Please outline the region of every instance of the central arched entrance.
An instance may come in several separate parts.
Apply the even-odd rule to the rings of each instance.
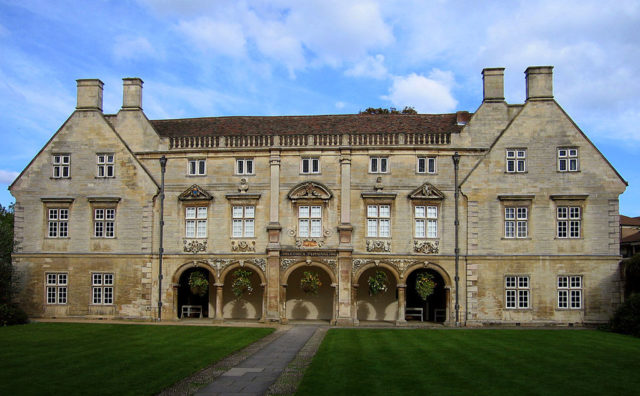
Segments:
[[[293,267],[286,273],[286,283],[283,287],[284,298],[285,302],[284,312],[285,320],[324,320],[333,322],[335,318],[335,281],[332,275],[322,265],[302,263]],[[318,277],[320,285],[315,293],[303,290],[301,283],[302,278],[309,275],[307,274],[311,274]]]
[[[215,280],[213,274],[205,268],[196,266],[194,267],[185,269],[179,276],[177,290],[177,304],[176,311],[178,318],[194,317],[211,318],[215,317],[215,295],[214,286]],[[189,284],[189,280],[192,274],[200,273],[208,282],[206,289],[202,295],[199,294],[192,289]]]
[[[405,315],[408,320],[420,320],[418,316],[421,311],[424,321],[443,323],[448,319],[447,304],[447,290],[444,279],[439,272],[433,269],[425,268],[420,268],[411,272],[407,278]],[[416,281],[421,273],[426,273],[433,276],[433,280],[436,284],[433,294],[428,297],[426,301],[422,300],[416,289]]]

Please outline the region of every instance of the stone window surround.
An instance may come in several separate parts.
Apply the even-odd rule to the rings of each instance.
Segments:
[[[247,176],[251,176],[256,174],[255,166],[255,162],[253,157],[244,157],[242,158],[235,158],[234,175]],[[240,171],[240,167],[242,167],[242,171]],[[246,168],[252,168],[249,170]]]
[[[97,167],[96,172],[96,178],[102,179],[115,178],[115,154],[112,152],[102,152],[96,154],[96,161]]]
[[[54,272],[45,272],[44,294],[46,305],[66,305],[68,301],[69,273],[66,271],[58,271]],[[53,303],[49,298],[50,291],[53,291],[53,297],[55,301]],[[52,280],[51,275],[55,277],[55,280]]]
[[[508,310],[528,310],[532,309],[531,298],[531,276],[527,274],[509,274],[504,276],[505,298],[504,307]],[[521,305],[521,296],[526,296],[526,306]],[[513,298],[513,306],[510,306],[510,294]],[[526,286],[520,281],[526,279]],[[512,279],[515,283],[511,283]]]
[[[527,164],[527,148],[507,148],[505,151],[505,173],[513,174],[520,173],[528,173]],[[513,166],[510,169],[510,163]],[[520,164],[522,164],[522,168],[520,168]],[[520,155],[522,152],[522,156]]]
[[[561,147],[557,147],[556,154],[557,152],[557,172],[563,173],[580,172],[579,147],[573,146],[563,146]],[[572,164],[576,164],[573,167]],[[564,162],[564,166],[562,165]]]
[[[535,197],[535,195],[499,195],[498,198],[500,205],[502,216],[501,228],[500,235],[502,235],[501,240],[513,241],[516,240],[527,240],[531,239],[532,232],[531,223],[532,204]],[[523,237],[518,236],[517,221],[525,221],[526,225],[527,235]],[[514,221],[514,236],[507,236],[506,231],[506,221]],[[517,212],[517,208],[526,208],[527,218],[518,220]],[[506,219],[506,208],[514,208],[514,219]]]
[[[582,310],[584,305],[582,300],[584,295],[583,290],[584,286],[583,275],[569,274],[562,274],[557,276],[557,293],[556,310],[571,311]],[[575,293],[578,297],[578,305],[574,307],[572,299]],[[561,305],[561,297],[564,293],[564,303]],[[574,282],[576,278],[579,279],[579,286]]]
[[[102,240],[109,239],[117,239],[117,225],[118,211],[117,206],[121,199],[120,197],[87,197],[87,199],[90,204],[91,215],[90,216],[92,227],[91,239],[98,239]],[[114,209],[113,226],[113,236],[106,236],[106,224],[109,219],[105,218],[107,214],[106,209]],[[96,236],[96,221],[105,223],[102,230],[102,236]],[[105,209],[103,219],[96,219],[96,209]]]
[[[69,225],[71,217],[71,209],[74,198],[70,197],[44,197],[40,199],[43,204],[43,225],[44,235],[47,240],[60,240],[69,239],[70,230]],[[67,227],[67,236],[63,237],[58,236],[54,237],[49,237],[49,209],[64,209],[68,210]]]
[[[51,179],[71,179],[71,159],[70,161],[71,155],[70,153],[51,153],[52,173]],[[66,169],[66,174],[64,173]]]
[[[102,272],[99,271],[95,272],[91,272],[91,284],[90,305],[107,306],[113,306],[115,299],[115,274],[112,272]],[[99,301],[96,303],[96,291],[99,291]],[[110,283],[107,283],[107,276],[110,275]],[[99,282],[95,281],[99,278]],[[108,291],[111,294],[107,294]]]
[[[206,176],[207,173],[206,158],[187,158],[187,177],[202,176]]]
[[[437,174],[438,169],[437,168],[437,155],[418,155],[416,163],[416,174]],[[423,161],[424,171],[420,171],[420,162]],[[429,170],[433,167],[433,171]]]
[[[552,205],[553,211],[552,217],[555,224],[554,239],[567,241],[584,239],[585,216],[584,216],[588,200],[588,195],[584,194],[578,195],[565,195],[560,194],[556,195],[550,195],[550,199],[556,204]],[[579,236],[575,237],[570,237],[570,221],[579,221]],[[559,221],[567,221],[566,237],[559,237],[558,234]],[[569,218],[570,207],[579,207],[579,217],[573,219]],[[567,208],[567,219],[558,219],[558,208],[565,207]]]
[[[315,156],[310,156],[308,157],[302,157],[300,161],[300,174],[310,174],[317,175],[321,174],[320,158]],[[307,171],[305,171],[305,161],[306,163]],[[314,165],[318,169],[314,171]]]

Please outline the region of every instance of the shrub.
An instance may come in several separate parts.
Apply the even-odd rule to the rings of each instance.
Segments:
[[[636,337],[640,337],[640,293],[635,293],[628,298],[617,310],[610,322],[610,326],[611,330],[619,333],[632,335]]]
[[[637,254],[632,257],[623,260],[623,266],[625,285],[625,296],[629,296],[634,293],[640,293],[640,254]]]
[[[0,326],[6,326],[20,324],[24,324],[28,323],[28,316],[18,305],[13,303],[7,304],[0,304]]]
[[[234,272],[234,280],[232,284],[232,290],[236,298],[240,298],[244,293],[250,294],[254,291],[250,280],[251,272],[243,269],[239,269]]]
[[[417,277],[416,283],[415,287],[417,292],[423,301],[426,301],[429,296],[434,292],[436,284],[433,279],[433,275],[426,273],[420,273]]]

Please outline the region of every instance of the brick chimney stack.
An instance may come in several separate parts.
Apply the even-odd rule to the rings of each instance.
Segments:
[[[103,99],[103,82],[98,79],[77,79],[77,110],[95,110],[102,111]]]
[[[483,78],[483,102],[500,102],[504,101],[504,68],[486,68],[482,70]]]
[[[546,100],[553,99],[553,66],[532,66],[527,68],[525,72],[526,86],[526,100]]]
[[[142,109],[142,89],[143,81],[139,78],[123,78],[123,109],[140,110]]]

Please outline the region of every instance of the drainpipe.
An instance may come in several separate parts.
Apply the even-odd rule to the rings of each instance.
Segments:
[[[162,268],[163,260],[163,233],[164,221],[163,217],[164,207],[164,196],[165,198],[164,190],[165,184],[164,179],[166,168],[167,159],[164,155],[160,158],[161,172],[161,180],[160,203],[160,218],[159,241],[159,270],[158,283],[158,321],[161,321],[162,311],[162,286],[163,272]]]
[[[456,327],[460,326],[459,313],[459,238],[459,226],[458,203],[459,194],[458,177],[458,169],[460,157],[459,153],[456,151],[452,157],[454,165],[455,193],[454,192],[455,206],[455,219],[454,223],[455,229],[455,279],[455,323]]]

